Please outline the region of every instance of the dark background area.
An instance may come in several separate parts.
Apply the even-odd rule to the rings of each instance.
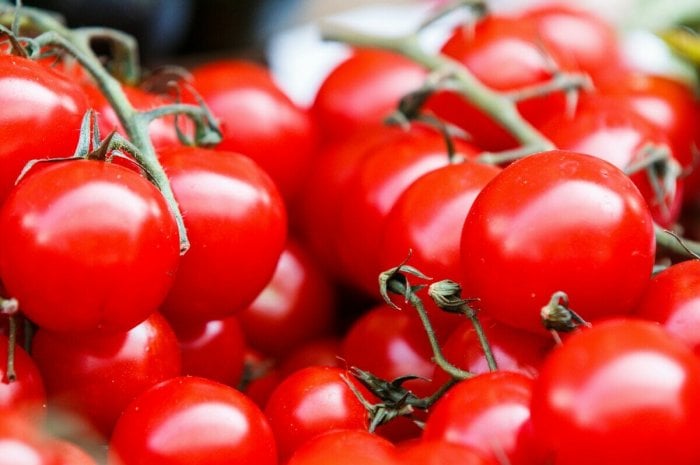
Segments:
[[[262,50],[267,39],[276,29],[285,26],[285,18],[289,18],[297,2],[293,0],[25,0],[23,4],[59,12],[70,27],[89,26],[108,26],[131,34],[138,40],[141,56],[145,64],[157,64],[175,59],[185,59],[220,54],[234,54],[262,60]]]

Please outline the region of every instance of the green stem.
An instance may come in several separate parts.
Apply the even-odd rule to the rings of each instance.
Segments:
[[[6,378],[9,383],[16,381],[15,360],[15,351],[17,328],[15,317],[13,314],[8,317],[9,324],[8,345],[6,367]]]
[[[189,242],[182,215],[166,174],[158,159],[148,131],[148,126],[130,103],[119,81],[109,74],[91,48],[83,35],[66,27],[56,19],[40,10],[29,8],[23,8],[16,13],[28,18],[35,29],[45,32],[35,39],[37,43],[44,46],[59,46],[75,57],[84,68],[93,78],[113,108],[132,143],[138,148],[139,162],[163,195],[176,221],[180,238],[180,251],[183,255],[189,248]],[[5,15],[8,11],[1,10]]]
[[[471,322],[476,334],[485,357],[490,371],[497,371],[498,367],[493,351],[479,319],[475,312],[472,309],[467,315]]]
[[[655,237],[657,245],[674,253],[683,256],[694,259],[700,258],[700,242],[680,237],[673,232],[665,229],[654,223],[654,229]]]
[[[430,70],[449,76],[454,86],[454,91],[482,110],[507,131],[522,145],[534,152],[551,149],[555,146],[543,135],[522,117],[513,101],[502,93],[493,90],[482,83],[462,64],[445,55],[429,53],[420,46],[417,36],[413,34],[399,37],[389,37],[362,33],[334,23],[322,28],[322,36],[327,40],[339,41],[353,46],[379,48],[399,53]]]

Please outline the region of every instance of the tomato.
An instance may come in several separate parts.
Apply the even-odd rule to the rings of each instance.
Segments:
[[[301,446],[293,455],[286,465],[327,465],[331,463],[335,465],[397,465],[402,462],[397,461],[395,446],[387,440],[377,435],[361,430],[349,430],[337,429],[314,437]]]
[[[345,365],[341,357],[341,341],[336,337],[325,337],[318,339],[312,339],[298,345],[294,349],[279,360],[278,365],[279,370],[282,376],[286,376],[300,369],[311,366],[325,366],[340,367]]]
[[[295,241],[289,240],[283,251],[271,280],[251,305],[237,315],[249,345],[270,356],[282,356],[304,341],[329,334],[333,331],[336,318],[334,297],[334,291],[329,280],[306,250]]]
[[[8,380],[7,366],[9,343],[8,337],[0,334],[0,410],[5,411],[12,410],[29,418],[36,419],[40,422],[45,419],[46,395],[44,381],[40,372],[33,358],[19,345],[14,346],[14,368],[16,377],[13,381]]]
[[[39,429],[25,418],[18,416],[12,411],[3,411],[0,417],[0,465],[55,465],[55,458],[51,452],[48,441]]]
[[[0,55],[0,138],[3,142],[0,146],[0,203],[4,202],[16,179],[27,162],[39,158],[50,158],[71,156],[74,152],[78,141],[82,117],[88,109],[88,102],[80,86],[60,73],[28,59],[10,55]]]
[[[575,66],[566,55],[561,55],[554,49],[542,50],[537,29],[532,21],[498,14],[491,14],[473,24],[459,25],[453,32],[442,48],[442,53],[460,62],[483,84],[494,91],[509,92],[548,82],[553,78],[555,70],[551,63],[565,71],[575,70]],[[497,151],[517,147],[517,141],[488,115],[452,91],[447,90],[436,93],[427,104],[438,116],[468,132],[475,144],[487,150]],[[527,120],[535,124],[554,115],[563,113],[566,107],[566,101],[563,91],[524,100],[518,103],[518,109]]]
[[[424,174],[450,163],[445,142],[440,132],[425,126],[413,125],[408,132],[399,133],[368,150],[349,181],[338,206],[340,215],[336,233],[340,244],[337,263],[349,283],[371,296],[378,296],[377,277],[383,270],[378,262],[381,233],[386,217],[403,191]],[[455,142],[456,155],[465,158],[475,157],[477,151],[472,145],[458,139]]]
[[[381,234],[380,261],[384,270],[397,266],[411,253],[409,264],[435,280],[449,279],[458,280],[460,275],[459,250],[462,225],[474,199],[480,191],[501,170],[493,166],[464,161],[439,168],[424,175],[413,182],[398,198],[388,214]]]
[[[304,177],[311,164],[316,149],[317,129],[308,112],[294,104],[275,83],[269,70],[257,63],[240,60],[220,60],[208,62],[192,69],[193,85],[220,123],[223,138],[217,149],[238,152],[249,156],[269,174],[286,200],[291,202],[304,182]]]
[[[267,401],[264,411],[277,440],[280,462],[284,463],[301,445],[315,436],[333,429],[345,429],[368,430],[368,414],[365,408],[343,378],[351,380],[352,376],[343,368],[312,366],[297,371],[286,377],[274,390]]]
[[[468,446],[499,464],[499,456],[507,457],[507,462],[516,465],[530,463],[535,464],[533,453],[534,441],[529,432],[530,404],[532,389],[532,378],[519,373],[499,371],[479,375],[460,382],[448,391],[433,407],[425,425],[423,440],[442,440]]]
[[[49,399],[49,408],[54,411],[77,416],[86,421],[105,437],[109,437],[113,427],[121,413],[134,398],[155,384],[180,374],[181,364],[180,352],[175,334],[161,315],[154,313],[148,319],[126,332],[105,335],[92,333],[70,334],[57,333],[42,329],[38,330],[33,338],[32,355],[45,381]]]
[[[588,321],[608,315],[629,313],[637,303],[651,274],[655,256],[655,241],[650,211],[635,185],[621,170],[599,158],[573,152],[556,150],[532,155],[509,165],[486,186],[476,198],[465,220],[461,243],[462,283],[464,297],[480,299],[473,304],[481,309],[484,315],[513,326],[537,332],[544,331],[539,314],[555,292],[563,291],[568,295],[571,308]]]
[[[182,374],[203,377],[234,387],[238,386],[243,376],[244,366],[244,359],[247,346],[246,339],[238,319],[234,315],[220,320],[213,320],[201,322],[189,322],[173,327],[177,337],[182,358]]]
[[[318,90],[311,108],[312,113],[318,123],[324,137],[330,140],[342,139],[367,129],[384,126],[386,117],[397,109],[400,99],[407,94],[420,88],[427,76],[426,70],[416,63],[405,57],[386,50],[357,48],[352,51],[350,56],[334,68],[325,78]]]
[[[175,197],[182,210],[191,245],[189,251],[183,256],[173,284],[162,308],[163,313],[175,326],[187,322],[206,321],[224,318],[242,310],[252,302],[270,280],[286,242],[287,226],[286,211],[282,198],[269,176],[249,158],[232,152],[216,151],[192,147],[181,147],[161,151],[160,159],[170,180]]]
[[[543,365],[533,387],[532,400],[532,421],[535,434],[551,452],[558,465],[635,463],[641,465],[667,463],[680,465],[699,463],[700,447],[695,439],[700,422],[700,362],[690,349],[674,339],[657,324],[648,321],[620,318],[599,323],[568,338],[561,347],[553,351]]]
[[[634,315],[660,323],[672,335],[692,348],[696,354],[700,354],[700,325],[700,261],[696,259],[685,261],[672,265],[652,277],[634,312]]]
[[[0,275],[9,295],[17,298],[24,314],[37,325],[54,331],[126,331],[146,319],[163,301],[173,282],[173,276],[179,264],[179,238],[176,224],[162,195],[152,183],[133,171],[115,164],[84,160],[45,164],[30,172],[12,192],[0,214]]]
[[[398,454],[400,463],[404,465],[496,465],[500,462],[484,456],[478,452],[473,448],[458,444],[442,440],[420,440],[408,444],[399,448]]]
[[[669,143],[664,133],[641,117],[630,107],[630,103],[600,95],[595,95],[582,100],[573,118],[555,117],[543,124],[540,129],[558,148],[592,155],[607,161],[624,170],[643,160],[645,145],[652,144],[669,149]],[[645,198],[651,210],[654,220],[664,227],[670,227],[679,218],[683,197],[683,179],[676,173],[676,179],[671,179],[668,187],[663,178],[659,176],[658,181],[663,189],[661,195],[656,193],[647,171],[643,169],[630,176]],[[680,170],[679,161],[671,151],[669,162],[663,172],[672,176],[672,163]]]
[[[160,383],[143,393],[132,402],[119,419],[109,443],[108,465],[183,465],[197,463],[212,465],[228,465],[232,463],[270,465],[277,465],[275,439],[263,414],[253,402],[234,388],[201,377],[176,377]]]
[[[57,439],[52,441],[51,442],[50,447],[56,461],[52,465],[97,465],[97,461],[84,450],[77,445],[69,441]]]
[[[544,53],[555,52],[573,62],[576,70],[586,73],[592,77],[596,84],[605,77],[618,76],[625,69],[620,38],[613,25],[591,11],[561,2],[549,2],[527,8],[516,15],[522,21],[532,21],[535,25],[538,41]]]

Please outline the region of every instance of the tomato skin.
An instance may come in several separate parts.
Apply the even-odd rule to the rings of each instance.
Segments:
[[[86,160],[47,163],[30,172],[13,191],[0,214],[0,275],[9,295],[18,299],[25,315],[39,326],[56,331],[126,331],[144,320],[159,307],[173,282],[173,276],[179,264],[179,238],[176,224],[162,196],[153,184],[133,171],[115,164]]]
[[[400,99],[410,92],[419,89],[427,76],[427,71],[411,60],[393,52],[383,50],[358,48],[353,50],[351,55],[332,70],[324,80],[318,90],[311,108],[312,114],[318,123],[324,137],[328,140],[344,139],[358,132],[384,126],[384,121],[397,107]]]
[[[326,465],[330,464],[339,465],[397,465],[401,463],[397,459],[395,446],[387,440],[375,434],[360,430],[349,430],[337,429],[317,436],[304,443],[292,456],[286,465]]]
[[[120,414],[135,397],[155,384],[180,374],[181,368],[181,358],[176,336],[164,318],[155,312],[148,319],[126,332],[103,335],[91,333],[65,334],[39,329],[33,338],[32,354],[45,381],[49,399],[49,408],[55,411],[77,415],[88,422],[104,437],[109,436]]]
[[[196,67],[192,70],[193,84],[219,122],[223,139],[216,149],[238,152],[250,157],[269,174],[286,200],[291,203],[304,182],[304,177],[311,164],[317,145],[317,130],[315,124],[307,111],[297,106],[279,88],[266,68],[256,63],[242,60],[217,60]]]
[[[46,439],[38,428],[11,410],[1,412],[0,417],[0,465],[55,465],[55,458]]]
[[[249,158],[232,152],[217,151],[191,147],[181,147],[161,151],[160,159],[170,180],[175,197],[181,208],[191,245],[189,251],[183,256],[172,287],[161,309],[164,315],[175,325],[193,321],[206,321],[224,318],[242,310],[251,303],[271,278],[286,241],[287,229],[287,217],[283,200],[269,176]]]
[[[677,263],[665,269],[652,277],[639,303],[634,312],[635,316],[660,323],[670,334],[690,347],[696,354],[700,355],[700,260],[694,259]]]
[[[311,366],[297,371],[287,376],[272,392],[267,401],[264,411],[277,440],[280,462],[284,463],[299,447],[315,436],[333,429],[345,429],[368,430],[368,413],[343,378],[352,379],[351,375],[343,368],[320,366]]]
[[[404,465],[497,465],[498,462],[481,454],[474,449],[463,445],[441,440],[427,440],[423,439],[400,447],[398,453],[400,463]]]
[[[156,385],[135,399],[125,411],[117,423],[109,444],[108,465],[187,465],[197,463],[212,465],[229,465],[233,463],[253,463],[263,465],[276,465],[276,447],[274,438],[264,415],[252,401],[233,388],[204,378],[194,377],[176,377]]]
[[[270,356],[279,357],[286,354],[304,341],[331,334],[336,318],[334,297],[334,291],[329,280],[306,250],[294,240],[290,240],[283,250],[272,278],[253,303],[237,315],[250,346]]]
[[[9,342],[8,337],[0,334],[0,411],[12,410],[29,418],[34,419],[40,423],[45,419],[46,395],[44,381],[34,359],[19,345],[15,345],[14,352],[14,366],[16,377],[14,381],[10,382],[7,377],[6,361],[8,356]]]
[[[88,102],[80,87],[62,74],[31,60],[11,55],[0,55],[0,109],[0,138],[3,142],[0,147],[0,204],[4,201],[15,183],[17,177],[28,161],[38,158],[66,157],[73,154],[79,138],[79,131],[84,113],[88,110]]]
[[[647,465],[663,463],[696,464],[700,458],[700,448],[695,438],[700,424],[700,362],[690,349],[674,339],[656,323],[628,318],[620,318],[599,323],[568,338],[564,345],[553,351],[545,362],[533,387],[532,402],[532,421],[535,434],[551,452],[558,465],[598,464],[602,465],[628,463]]]
[[[529,437],[530,405],[533,382],[531,378],[520,373],[498,371],[481,374],[458,383],[435,404],[426,422],[422,440],[441,440],[469,446],[492,460],[497,460],[500,454],[507,456],[508,462],[516,465],[529,463],[533,438]]]
[[[651,274],[655,256],[655,241],[651,214],[637,188],[623,172],[609,163],[589,155],[557,150],[532,155],[509,165],[484,188],[475,200],[467,216],[462,233],[461,252],[463,296],[480,299],[476,304],[486,316],[516,327],[537,332],[544,331],[540,319],[541,308],[548,303],[554,292],[562,291],[568,294],[570,306],[584,319],[591,320],[608,315],[629,313],[637,303]]]

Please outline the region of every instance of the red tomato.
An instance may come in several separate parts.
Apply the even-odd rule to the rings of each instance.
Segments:
[[[354,50],[352,54],[329,73],[318,90],[311,110],[318,123],[324,137],[330,140],[343,139],[365,129],[383,127],[385,118],[397,109],[399,100],[407,94],[420,88],[427,76],[426,70],[416,63],[405,57],[389,51],[359,48]]]
[[[277,440],[280,462],[284,463],[300,446],[315,436],[333,429],[345,429],[368,430],[368,413],[355,394],[346,383],[342,376],[346,376],[348,380],[352,380],[352,375],[342,368],[315,366],[311,366],[292,373],[277,386],[267,401],[264,411]]]
[[[442,440],[427,440],[423,439],[409,444],[399,448],[398,456],[399,462],[403,465],[498,465],[499,462],[483,455],[475,449],[471,447]]]
[[[192,70],[193,84],[220,123],[223,139],[217,149],[242,153],[252,158],[270,175],[286,200],[292,200],[302,185],[316,149],[317,130],[307,111],[296,106],[279,88],[266,68],[255,63],[238,60],[220,60],[201,65]]]
[[[287,376],[296,371],[309,366],[326,366],[339,367],[344,365],[341,355],[341,341],[333,336],[319,339],[312,339],[296,346],[294,350],[287,354],[279,360],[278,367],[282,376]]]
[[[108,465],[187,465],[197,463],[212,465],[248,464],[265,465],[277,465],[275,440],[264,416],[258,407],[243,394],[231,387],[200,377],[176,377],[158,384],[142,394],[133,401],[119,419],[109,443]]]
[[[305,443],[295,452],[286,465],[326,465],[330,464],[337,465],[400,465],[396,455],[396,448],[391,442],[377,435],[361,430],[346,430],[338,429],[316,436]]]
[[[269,176],[249,158],[232,152],[217,151],[191,147],[181,147],[162,151],[159,157],[169,178],[176,198],[184,214],[184,221],[191,244],[189,251],[183,256],[172,287],[162,308],[164,315],[176,325],[188,322],[205,321],[224,318],[242,310],[252,302],[270,280],[286,241],[286,212],[283,201]]]
[[[159,307],[171,286],[179,261],[179,239],[176,224],[161,194],[152,183],[129,169],[114,164],[95,161],[80,160],[46,164],[29,173],[13,191],[0,214],[0,275],[9,295],[17,298],[25,315],[39,326],[56,331],[85,331],[99,329],[106,331],[126,331],[144,320]]]
[[[18,416],[12,411],[4,411],[0,416],[0,465],[55,465],[55,458],[50,449],[49,443],[40,430],[25,418]]]
[[[29,418],[42,420],[45,418],[46,396],[44,382],[40,372],[33,358],[19,345],[15,345],[14,352],[14,366],[16,378],[11,382],[7,377],[7,366],[9,343],[8,337],[0,334],[0,411],[7,411],[12,410]]]
[[[618,75],[624,68],[619,36],[613,25],[602,18],[590,12],[562,2],[552,2],[533,6],[525,10],[518,15],[520,20],[533,22],[536,28],[538,41],[544,53],[553,52],[565,57],[574,64],[576,69],[588,74],[597,82],[604,76]]]
[[[462,226],[475,197],[488,182],[499,173],[500,169],[493,166],[464,161],[439,168],[422,176],[412,183],[398,198],[388,214],[381,235],[380,260],[383,270],[396,266],[407,257],[409,250],[412,251],[409,264],[435,280],[449,279],[458,280],[460,275],[459,250]]]
[[[553,49],[542,50],[537,29],[534,22],[515,17],[491,14],[476,23],[457,27],[442,48],[442,53],[464,64],[475,77],[486,86],[496,91],[509,92],[547,82],[553,78],[555,70],[550,63],[554,62],[562,71],[576,69],[566,55],[560,55]],[[437,115],[467,131],[475,144],[488,150],[496,151],[516,147],[516,140],[496,122],[475,106],[451,91],[440,91],[431,98],[428,105]],[[563,91],[521,101],[517,107],[526,119],[535,124],[565,110],[566,102]]]
[[[244,333],[238,320],[234,315],[220,320],[212,320],[204,322],[189,322],[181,325],[173,326],[179,343],[182,360],[182,374],[203,377],[235,387],[240,383],[244,369],[244,359],[247,346]]]
[[[468,446],[500,464],[499,456],[507,457],[507,462],[516,465],[538,462],[530,461],[534,443],[529,433],[530,403],[532,388],[532,378],[519,373],[497,371],[478,375],[458,383],[434,405],[426,422],[423,436],[423,440],[442,440]]]
[[[679,465],[696,464],[700,461],[700,447],[696,436],[700,423],[700,362],[690,349],[674,339],[655,323],[622,318],[599,323],[568,338],[563,346],[553,351],[544,364],[533,387],[532,402],[532,422],[536,436],[550,450],[558,465],[599,464],[631,464],[648,465],[664,463]]]
[[[629,313],[637,303],[651,274],[655,256],[655,241],[651,214],[637,188],[623,172],[606,161],[587,155],[565,151],[551,151],[529,156],[508,166],[482,190],[475,200],[464,224],[461,247],[463,297],[479,298],[477,303],[486,316],[517,327],[538,332],[544,331],[539,314],[555,292],[562,291],[568,294],[570,307],[588,321],[608,315]]]
[[[372,296],[378,296],[377,276],[383,271],[378,260],[382,229],[386,218],[401,193],[423,174],[450,164],[444,139],[439,132],[422,125],[415,125],[407,132],[399,133],[368,150],[349,181],[338,206],[340,217],[336,230],[339,246],[337,262],[348,282]],[[456,155],[467,159],[476,156],[477,150],[471,145],[456,139]]]
[[[651,143],[669,148],[665,134],[635,113],[626,102],[605,97],[599,94],[583,100],[579,106],[573,118],[562,116],[555,117],[542,125],[541,130],[558,148],[593,155],[609,162],[621,169],[625,169],[642,160],[644,146]],[[666,187],[661,199],[656,193],[645,169],[631,175],[631,178],[644,196],[651,210],[654,220],[663,227],[669,227],[675,223],[680,214],[683,196],[683,180],[679,178],[671,181],[670,187]],[[670,153],[671,163],[679,164],[674,154]],[[659,178],[659,183],[663,186],[664,182]]]
[[[50,447],[55,457],[55,462],[51,465],[97,465],[97,461],[85,451],[75,444],[69,441],[57,439],[51,442]]]
[[[0,137],[0,187],[0,203],[4,202],[16,179],[27,162],[33,159],[71,156],[74,152],[78,141],[80,127],[83,116],[88,109],[87,99],[79,86],[60,73],[31,60],[11,55],[0,55]]]
[[[634,312],[636,316],[658,322],[672,335],[692,348],[696,354],[700,355],[700,260],[689,260],[672,265],[652,277]]]
[[[45,381],[50,409],[69,415],[75,415],[91,424],[104,438],[109,437],[113,427],[121,413],[134,398],[155,384],[180,374],[181,358],[175,334],[162,316],[155,312],[146,320],[127,332],[107,335],[90,333],[70,334],[57,333],[41,329],[33,337],[32,354]]]
[[[299,344],[310,339],[330,334],[334,328],[335,312],[334,291],[329,280],[309,254],[297,242],[289,241],[281,255],[271,280],[250,306],[237,314],[249,345],[268,355],[278,357],[287,353]]]

